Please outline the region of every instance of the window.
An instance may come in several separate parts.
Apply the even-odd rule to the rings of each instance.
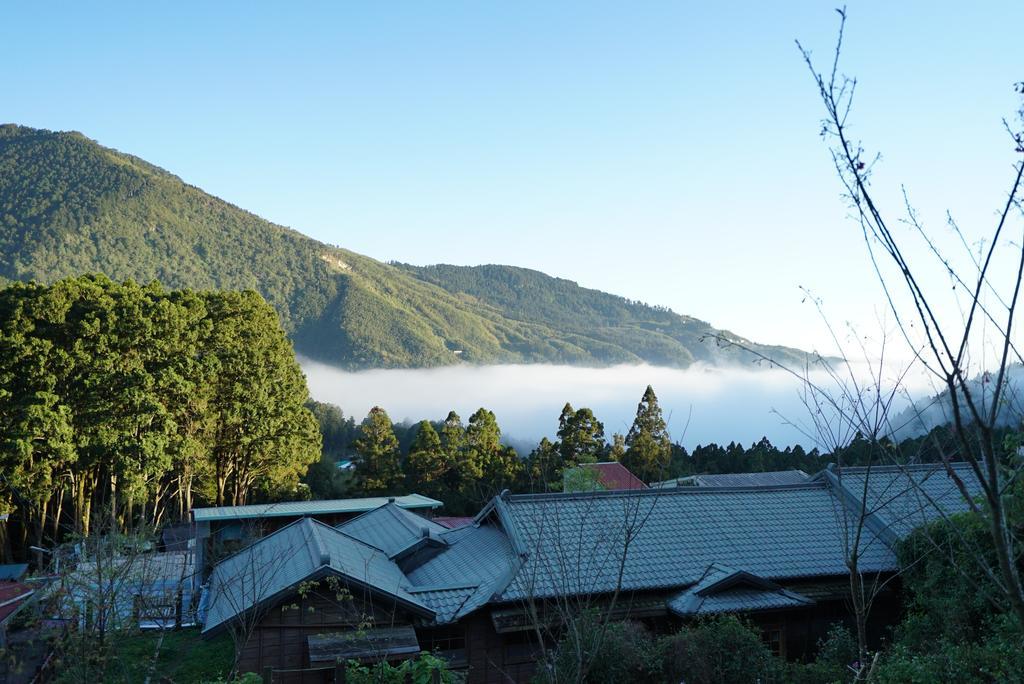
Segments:
[[[764,625],[762,632],[762,636],[763,640],[775,656],[781,657],[785,657],[785,636],[784,625],[780,624]]]
[[[467,663],[465,634],[461,628],[449,628],[433,631],[423,637],[420,642],[422,648],[448,661],[451,666],[458,667],[466,665]]]

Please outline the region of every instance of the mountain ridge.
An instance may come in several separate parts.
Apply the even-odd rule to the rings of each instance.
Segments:
[[[0,281],[37,280],[44,282],[97,270],[117,280],[158,281],[171,288],[256,289],[275,307],[299,354],[351,369],[440,366],[461,363],[562,363],[597,366],[643,362],[682,368],[699,361],[715,364],[746,362],[764,354],[784,363],[803,363],[805,352],[787,347],[759,345],[694,318],[580,286],[573,281],[514,266],[421,266],[381,262],[273,223],[182,181],[178,176],[140,158],[102,146],[78,132],[55,132],[9,124],[0,126]],[[720,335],[755,349],[756,354],[711,341]]]

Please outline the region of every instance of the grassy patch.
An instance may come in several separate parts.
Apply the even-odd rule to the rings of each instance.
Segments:
[[[215,681],[219,678],[226,678],[233,664],[233,642],[225,632],[210,640],[202,639],[197,629],[166,632],[157,652],[157,646],[160,636],[159,632],[145,632],[119,638],[116,649],[120,667],[113,667],[106,680],[111,684],[125,682],[142,683],[148,674],[152,682],[169,681],[181,684]]]

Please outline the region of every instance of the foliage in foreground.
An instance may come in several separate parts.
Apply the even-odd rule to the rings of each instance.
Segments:
[[[403,661],[396,665],[383,661],[373,665],[362,665],[355,661],[349,661],[346,672],[346,681],[350,684],[406,684],[410,681],[414,684],[433,684],[433,673],[438,672],[442,684],[459,684],[465,680],[462,674],[450,671],[446,661],[428,652],[422,652],[417,658]]]

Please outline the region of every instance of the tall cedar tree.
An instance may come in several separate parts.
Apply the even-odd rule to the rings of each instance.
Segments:
[[[622,458],[623,465],[641,479],[645,481],[657,480],[666,472],[671,456],[671,443],[658,401],[652,387],[648,386],[638,406],[636,417],[625,440],[626,451]]]
[[[538,445],[528,457],[527,472],[530,490],[534,492],[561,491],[562,463],[561,456],[556,443],[552,443],[547,437],[543,437]]]
[[[597,420],[591,409],[585,407],[575,411],[570,404],[566,402],[560,417],[557,435],[560,441],[559,448],[564,468],[574,467],[581,463],[593,463],[599,460],[606,448],[603,423]]]
[[[407,487],[409,491],[423,494],[430,497],[443,499],[446,493],[445,480],[450,464],[446,451],[442,447],[441,439],[430,421],[424,420],[419,423],[416,435],[409,451],[406,466]]]
[[[502,490],[515,484],[522,471],[522,464],[515,450],[500,443],[501,434],[494,413],[481,407],[470,418],[466,433],[465,455],[461,465],[464,470],[460,475],[463,495],[475,503],[482,503]]]
[[[395,493],[400,487],[403,479],[401,468],[399,443],[388,415],[384,409],[374,406],[360,427],[360,436],[354,444],[357,457],[355,461],[355,475],[357,486],[367,495]]]

